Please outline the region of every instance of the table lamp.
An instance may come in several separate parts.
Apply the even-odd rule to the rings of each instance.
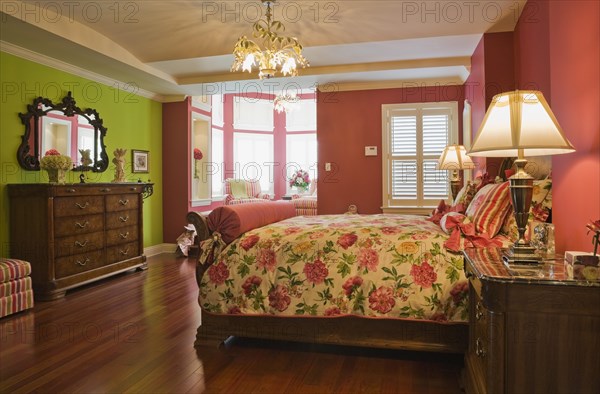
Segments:
[[[553,113],[541,92],[520,90],[502,93],[494,96],[485,116],[469,153],[470,156],[496,157],[518,157],[515,161],[516,173],[509,178],[510,195],[518,230],[518,239],[504,255],[504,261],[509,264],[535,264],[541,260],[524,236],[528,221],[533,189],[533,178],[525,170],[526,156],[542,156],[575,152],[574,148],[565,136]]]
[[[453,144],[455,145],[447,145],[442,154],[438,160],[438,169],[443,170],[451,170],[451,175],[450,179],[452,196],[454,201],[461,186],[461,180],[459,170],[470,169],[476,168],[469,155],[468,157],[465,146]]]

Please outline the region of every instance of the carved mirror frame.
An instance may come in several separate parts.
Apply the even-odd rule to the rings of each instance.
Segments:
[[[21,121],[25,127],[25,131],[20,145],[17,152],[17,161],[23,169],[30,171],[40,171],[40,159],[43,152],[40,152],[40,141],[42,130],[40,130],[40,119],[51,111],[57,111],[62,112],[65,116],[70,117],[77,115],[83,116],[94,129],[94,160],[91,166],[86,166],[80,165],[73,168],[74,171],[85,171],[90,170],[94,172],[104,172],[108,167],[109,162],[104,142],[104,138],[108,129],[103,125],[103,121],[95,109],[89,108],[83,110],[77,106],[70,90],[60,103],[54,104],[49,98],[38,97],[33,100],[32,104],[27,105],[27,113],[18,113]],[[33,132],[33,147],[31,147],[29,142]],[[100,146],[100,152],[97,151]]]

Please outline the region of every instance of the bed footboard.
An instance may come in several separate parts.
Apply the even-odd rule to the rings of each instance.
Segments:
[[[445,324],[425,321],[393,319],[373,319],[356,317],[320,318],[288,318],[260,316],[215,315],[203,312],[200,326],[197,331],[195,346],[218,345],[231,336],[321,344],[341,345],[402,350],[454,353],[464,353],[467,347],[468,327],[466,323]]]

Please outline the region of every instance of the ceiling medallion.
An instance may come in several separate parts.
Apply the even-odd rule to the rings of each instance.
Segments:
[[[283,23],[272,18],[271,2],[275,4],[275,0],[261,0],[267,7],[265,16],[253,24],[253,38],[263,39],[263,48],[246,36],[240,37],[236,43],[233,52],[235,59],[231,68],[231,72],[242,70],[251,73],[253,66],[258,66],[260,79],[271,79],[278,72],[285,76],[296,76],[299,68],[309,67],[308,61],[302,55],[302,46],[295,37],[289,37],[278,35],[286,30]]]

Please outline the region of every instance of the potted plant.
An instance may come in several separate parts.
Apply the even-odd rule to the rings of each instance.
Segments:
[[[55,149],[51,149],[46,152],[44,157],[40,161],[40,168],[45,170],[48,174],[49,182],[52,183],[65,184],[66,171],[72,168],[72,161],[70,157],[63,155]]]

